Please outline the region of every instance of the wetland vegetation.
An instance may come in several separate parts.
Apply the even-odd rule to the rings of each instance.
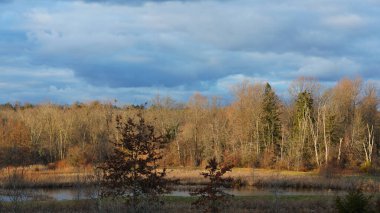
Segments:
[[[224,104],[216,97],[209,99],[198,93],[191,97],[188,103],[178,103],[167,97],[163,98],[158,96],[148,105],[117,106],[112,103],[91,102],[66,105],[42,104],[38,105],[22,104],[5,104],[0,107],[0,200],[0,211],[69,212],[90,212],[97,211],[112,212],[125,211],[131,206],[122,204],[125,197],[131,191],[140,197],[149,192],[158,195],[165,204],[159,208],[164,212],[192,211],[191,205],[196,199],[188,194],[218,197],[214,194],[197,192],[214,180],[204,178],[204,168],[210,169],[210,158],[221,165],[229,165],[231,172],[220,170],[220,174],[231,180],[228,186],[221,184],[222,190],[214,192],[235,194],[229,207],[223,211],[251,212],[255,210],[265,212],[287,212],[291,211],[312,212],[336,212],[336,196],[343,196],[352,189],[359,190],[369,197],[367,204],[376,207],[380,189],[379,163],[380,114],[378,110],[379,99],[374,85],[364,84],[359,80],[343,79],[332,88],[321,90],[318,83],[312,79],[302,78],[295,81],[290,89],[291,101],[281,101],[269,84],[252,84],[245,82],[234,87],[235,100],[229,104]],[[63,199],[52,195],[54,190],[68,190],[73,194]],[[105,195],[118,195],[112,199]],[[167,189],[164,180],[171,186]],[[125,117],[125,123],[119,120]],[[104,194],[106,188],[111,191]]]

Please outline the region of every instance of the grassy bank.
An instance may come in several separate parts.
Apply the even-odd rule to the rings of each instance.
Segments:
[[[0,170],[0,184],[1,188],[5,188],[9,187],[10,182],[15,181],[16,178],[18,182],[18,186],[25,188],[60,188],[80,186],[89,185],[93,184],[93,175],[94,177],[93,169],[89,168],[76,168],[70,167],[58,169],[36,169],[32,167],[23,169],[17,168],[16,172],[12,169],[4,169]]]
[[[237,185],[242,185],[253,186],[259,188],[281,188],[304,189],[316,189],[347,190],[355,186],[359,187],[368,192],[376,192],[380,191],[380,177],[363,174],[337,174],[328,177],[321,175],[317,172],[307,172],[285,171],[262,169],[240,168],[235,168],[226,176],[231,176],[237,180]],[[67,168],[51,170],[45,169],[46,170],[29,168],[24,170],[19,186],[27,188],[60,188],[69,187],[88,186],[93,184],[97,179],[92,168],[73,168],[67,167]],[[200,174],[203,170],[196,168],[169,168],[167,171],[168,178],[179,179],[181,185],[200,185],[205,184],[207,180],[203,178]],[[11,171],[3,169],[0,174],[0,186],[4,188],[8,187]]]
[[[253,186],[259,188],[280,188],[303,189],[316,189],[347,190],[353,187],[358,187],[368,192],[380,192],[380,177],[361,173],[357,173],[335,174],[331,176],[320,175],[318,171],[308,172],[301,172],[295,171],[259,169],[243,168],[234,168],[231,174],[226,175],[234,178],[243,185]],[[172,178],[179,178],[181,183],[185,185],[198,184],[204,184],[206,180],[198,174],[203,170],[195,169],[182,169],[175,169],[169,170],[168,176]]]

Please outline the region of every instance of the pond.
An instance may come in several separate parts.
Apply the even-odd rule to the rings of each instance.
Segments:
[[[84,188],[74,188],[52,189],[39,189],[17,190],[16,191],[10,190],[0,190],[0,201],[4,201],[9,202],[15,200],[55,200],[59,201],[66,200],[71,200],[92,199],[97,198],[98,191],[90,187]],[[305,190],[283,189],[260,189],[253,187],[246,187],[238,189],[226,189],[225,192],[236,196],[304,196],[323,196],[340,195],[344,193],[343,191],[325,190]],[[172,196],[189,197],[190,190],[194,189],[198,186],[194,186],[190,187],[179,187],[166,196]]]

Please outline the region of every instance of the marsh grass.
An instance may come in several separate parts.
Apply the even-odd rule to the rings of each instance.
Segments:
[[[380,177],[363,174],[350,174],[336,175],[333,177],[327,177],[319,175],[317,171],[312,172],[285,171],[261,169],[239,168],[234,168],[230,174],[226,174],[227,177],[231,177],[239,181],[241,186],[253,186],[257,188],[293,189],[298,190],[306,189],[325,190],[348,190],[354,186],[357,187],[361,187],[363,191],[372,192],[376,192],[380,191]],[[177,169],[168,169],[168,178],[179,178],[182,185],[203,185],[207,182],[199,175],[203,170],[191,168],[192,169],[183,168]]]
[[[348,190],[353,186],[359,186],[366,192],[380,192],[380,177],[364,174],[343,174],[330,177],[319,175],[318,171],[310,172],[285,171],[261,169],[241,168],[234,168],[232,172],[225,176],[235,178],[237,186],[252,186],[258,188],[276,188],[287,189],[289,188],[297,190],[305,189],[338,190]],[[78,169],[73,167],[54,169],[56,170],[49,170],[45,168],[36,169],[32,167],[24,169],[24,178],[18,187],[29,188],[51,188],[84,187],[96,185],[96,179],[94,179],[95,172],[91,167]],[[206,180],[199,174],[205,170],[197,168],[186,168],[171,168],[167,169],[167,177],[173,179],[180,179],[179,184],[183,186],[193,186],[206,184]],[[7,169],[0,170],[0,188],[7,188]]]
[[[93,173],[91,169],[85,169],[70,168],[51,170],[46,169],[42,170],[36,170],[33,168],[23,168],[23,178],[22,182],[19,182],[17,187],[22,188],[57,188],[72,187],[89,185],[93,184],[85,180]],[[20,168],[8,168],[0,170],[0,188],[8,188],[9,186],[8,182],[9,173],[20,170]]]
[[[326,178],[318,176],[306,176],[301,177],[297,176],[282,176],[278,177],[257,178],[253,185],[258,188],[273,188],[292,189],[299,190],[303,189],[338,190],[348,190],[354,187],[360,187],[363,191],[370,192],[378,192],[380,188],[380,181],[376,178],[367,178],[360,176],[347,176],[336,178]]]

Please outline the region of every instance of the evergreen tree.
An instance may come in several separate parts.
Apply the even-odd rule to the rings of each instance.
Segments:
[[[224,165],[224,166],[217,162],[215,157],[207,161],[208,163],[206,167],[207,172],[202,172],[201,175],[205,178],[209,179],[209,182],[203,187],[199,188],[189,194],[199,197],[191,204],[199,210],[203,210],[203,212],[210,212],[215,213],[220,212],[228,206],[230,199],[233,196],[223,191],[223,189],[231,187],[233,180],[231,177],[223,177],[225,173],[232,171],[232,165]]]
[[[304,91],[300,93],[299,94],[296,101],[296,122],[302,119],[303,118],[311,115],[313,108],[313,99],[311,93],[306,91]]]
[[[117,197],[126,198],[127,202],[131,207],[133,212],[142,212],[151,211],[152,204],[159,204],[160,195],[170,192],[168,186],[172,181],[165,179],[166,174],[165,169],[158,171],[158,162],[162,157],[161,151],[164,147],[167,141],[164,136],[156,136],[153,126],[146,124],[140,113],[138,117],[139,121],[135,123],[130,117],[125,124],[121,121],[121,117],[117,117],[117,129],[121,136],[119,140],[113,141],[114,149],[114,153],[101,168],[103,170],[102,187],[102,197]],[[143,201],[150,202],[145,204]]]
[[[297,146],[299,149],[300,153],[298,161],[302,163],[306,168],[311,169],[313,165],[312,160],[312,147],[310,131],[310,120],[314,122],[312,115],[313,109],[313,99],[311,93],[306,91],[304,91],[299,93],[297,99],[295,103],[295,112],[293,120],[293,139],[298,143]]]
[[[281,149],[280,140],[281,142],[281,126],[279,116],[279,100],[277,96],[268,82],[265,87],[264,96],[262,104],[263,113],[261,118],[263,126],[263,137],[265,141],[262,148],[269,148],[273,146],[274,155],[279,158]]]
[[[337,197],[335,201],[335,205],[336,209],[339,213],[372,213],[377,212],[379,211],[375,211],[372,205],[371,206],[373,197],[371,196],[366,195],[361,189],[350,189],[345,197],[341,198],[342,197]]]

